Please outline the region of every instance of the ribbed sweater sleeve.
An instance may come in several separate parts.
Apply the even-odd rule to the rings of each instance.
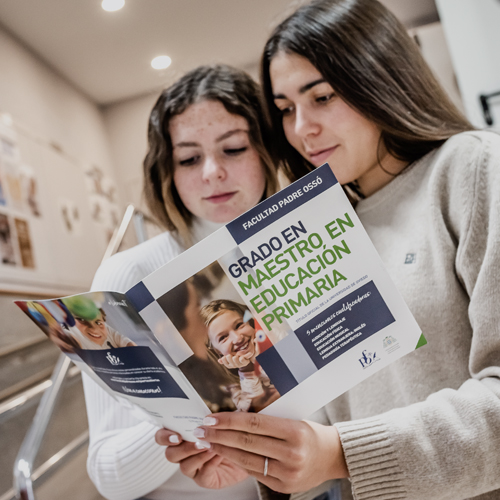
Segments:
[[[466,297],[465,308],[458,295],[446,297],[447,316],[430,318],[436,324],[435,343],[444,338],[448,346],[446,357],[436,357],[431,340],[426,347],[425,364],[415,384],[435,383],[441,387],[421,401],[374,416],[335,424],[338,429],[351,477],[353,494],[356,500],[397,500],[496,498],[500,489],[500,187],[500,137],[493,134],[473,133],[455,137],[434,157],[435,165],[429,184],[434,205],[430,213],[440,215],[426,221],[426,227],[433,236],[432,261],[441,267],[448,266],[446,272],[451,285],[442,289],[452,289],[451,280],[458,281]],[[456,387],[443,385],[439,380],[440,372],[439,363],[448,369],[452,363],[457,372],[468,369],[469,379],[457,375]],[[451,260],[442,254],[449,246],[456,249]],[[432,290],[427,290],[427,297],[420,297],[421,303],[432,298]],[[379,396],[383,402],[384,394],[382,387]],[[432,234],[432,227],[440,230]],[[394,380],[394,384],[405,382]]]
[[[164,454],[165,448],[157,445],[153,439],[158,428],[146,422],[142,422],[136,418],[88,377],[83,375],[89,421],[90,439],[87,467],[89,475],[101,494],[111,500],[132,500],[142,496],[160,486],[176,472],[178,466],[167,461]]]
[[[178,470],[178,466],[167,461],[164,454],[166,448],[157,445],[153,439],[158,427],[134,417],[133,411],[126,408],[101,388],[87,376],[83,375],[84,388],[89,424],[90,439],[87,466],[89,475],[101,494],[111,500],[132,500],[145,495],[158,487],[166,481]],[[162,235],[159,239],[114,256],[103,263],[97,272],[92,285],[92,290],[124,292],[151,272],[175,256],[181,250]]]

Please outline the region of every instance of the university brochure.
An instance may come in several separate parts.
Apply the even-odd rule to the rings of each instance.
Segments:
[[[145,278],[125,293],[106,291],[93,292],[52,300],[17,301],[17,305],[88,375],[115,398],[145,419],[178,432],[187,440],[196,440],[192,433],[210,411],[249,411],[295,419],[305,418],[352,387],[394,361],[426,343],[416,322],[383,266],[381,260],[339,183],[327,163],[269,198],[209,236]]]

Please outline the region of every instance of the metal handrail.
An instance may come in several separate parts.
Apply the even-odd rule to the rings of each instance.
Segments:
[[[53,473],[54,469],[58,468],[66,462],[62,459],[73,454],[76,440],[78,449],[88,440],[88,435],[82,444],[80,444],[83,434],[50,459],[36,471],[33,471],[33,465],[60,394],[60,390],[67,374],[71,361],[67,356],[61,353],[53,372],[50,382],[43,395],[32,423],[24,439],[15,461],[14,468],[14,481],[13,488],[16,498],[20,500],[36,500],[33,488],[34,482],[43,475]],[[118,251],[130,223],[133,219],[138,241],[142,242],[147,239],[144,227],[144,220],[151,220],[130,204],[126,209],[121,223],[115,231],[104,254],[103,261]],[[69,450],[59,459],[54,459],[65,450]]]
[[[88,431],[86,431],[74,439],[67,445],[57,453],[51,457],[34,471],[31,476],[33,484],[38,484],[46,480],[55,472],[57,468],[61,466],[74,456],[78,451],[88,443],[89,437]],[[14,500],[17,498],[16,491],[12,487],[0,497],[0,500]]]
[[[55,405],[60,394],[60,389],[63,383],[71,362],[69,358],[62,353],[58,360],[51,379],[52,383],[51,387],[46,390],[37,409],[34,419],[24,439],[16,459],[14,469],[14,489],[19,500],[34,500],[33,483],[32,478],[33,464],[39,450],[40,446],[53,412]]]
[[[19,412],[28,408],[35,404],[42,396],[47,389],[52,386],[52,379],[49,378],[0,403],[0,425],[4,422],[14,417]],[[74,366],[69,369],[67,377],[69,378],[68,382],[75,380],[80,373],[80,369],[76,366]]]
[[[148,216],[136,208],[131,204],[129,204],[126,209],[124,215],[120,224],[114,231],[103,257],[102,262],[117,252],[118,252],[126,232],[131,222],[133,221],[135,231],[139,243],[146,241],[147,237],[145,229],[144,221],[154,223],[154,221]]]

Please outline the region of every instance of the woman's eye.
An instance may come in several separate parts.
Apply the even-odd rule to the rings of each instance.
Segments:
[[[194,156],[189,158],[181,160],[178,162],[180,166],[188,166],[195,165],[199,158],[199,156]]]
[[[323,96],[316,97],[316,102],[321,104],[329,102],[335,95],[334,93],[330,93]]]
[[[293,111],[293,107],[291,106],[283,108],[278,108],[278,112],[283,116],[285,116],[290,115]]]
[[[245,147],[235,148],[228,148],[224,149],[224,152],[228,155],[232,156],[236,156],[241,154],[245,152],[248,148],[248,146],[243,146]]]

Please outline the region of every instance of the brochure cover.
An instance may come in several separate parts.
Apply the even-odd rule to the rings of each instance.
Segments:
[[[408,308],[386,272],[378,255],[342,188],[327,164],[307,175],[231,222],[150,275],[123,294],[109,291],[94,292],[53,300],[17,301],[17,305],[84,371],[116,398],[146,419],[179,432],[185,439],[195,440],[191,433],[209,411],[253,411],[281,417],[303,419],[364,379],[426,342]]]

